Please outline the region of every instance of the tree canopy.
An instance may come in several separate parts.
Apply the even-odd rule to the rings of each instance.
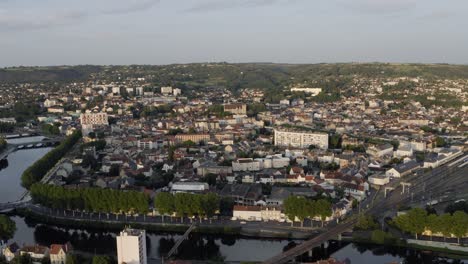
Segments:
[[[16,226],[15,222],[8,217],[4,215],[0,215],[0,240],[7,240],[12,238],[13,237],[16,230]]]

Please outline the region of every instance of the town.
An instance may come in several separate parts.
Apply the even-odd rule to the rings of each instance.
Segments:
[[[7,81],[0,83],[0,131],[3,135],[2,152],[9,153],[25,148],[44,147],[55,144],[52,150],[26,170],[21,177],[22,186],[27,189],[26,195],[0,207],[6,211],[13,209],[63,220],[87,221],[141,225],[178,226],[240,230],[242,235],[252,236],[310,238],[310,232],[321,232],[354,218],[364,220],[363,211],[394,219],[396,224],[403,213],[412,214],[411,208],[442,210],[440,206],[467,200],[467,177],[468,78],[429,78],[422,74],[363,74],[364,69],[378,65],[350,65],[359,69],[345,77],[340,76],[310,79],[306,74],[282,77],[281,86],[270,89],[258,88],[266,85],[251,80],[261,71],[271,70],[274,65],[230,65],[213,63],[196,65],[170,65],[155,69],[142,66],[108,66],[93,70],[81,80],[59,81]],[[4,245],[3,254],[7,262],[28,255],[37,262],[46,257],[53,263],[63,263],[71,244],[27,245],[21,247],[14,241]],[[227,85],[219,80],[219,71],[225,72],[227,67],[240,69]],[[463,240],[468,232],[466,224],[464,230],[443,232],[439,236]],[[8,140],[27,135],[43,136],[36,142],[12,144]],[[132,234],[145,237],[144,230],[125,229],[120,237]],[[404,202],[387,210],[383,203],[397,198]],[[119,243],[134,243],[117,238],[117,250],[121,255]],[[466,213],[454,220],[468,223]],[[372,212],[381,201],[384,212]],[[426,226],[415,234],[431,233]],[[237,88],[229,87],[239,81]]]

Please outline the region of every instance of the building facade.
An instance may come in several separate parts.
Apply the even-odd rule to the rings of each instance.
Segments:
[[[117,247],[118,263],[135,264],[147,264],[146,241],[146,234],[145,230],[142,230],[127,228],[120,233],[120,235],[116,237],[117,243]]]
[[[275,138],[275,145],[278,146],[295,147],[302,148],[306,148],[312,145],[322,149],[328,149],[328,134],[324,133],[316,132],[305,132],[289,131],[285,131],[276,129],[274,130]]]
[[[224,110],[225,112],[229,112],[233,114],[241,115],[245,115],[247,112],[247,106],[244,104],[225,104],[224,106]]]

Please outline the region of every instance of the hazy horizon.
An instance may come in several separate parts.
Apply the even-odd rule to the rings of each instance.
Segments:
[[[468,36],[459,29],[468,28],[468,20],[464,17],[468,10],[468,2],[460,0],[439,1],[435,0],[215,0],[102,0],[96,1],[38,0],[0,0],[0,67],[19,66],[106,65],[157,65],[224,62],[235,63],[263,62],[289,64],[343,63],[397,63],[468,64]]]

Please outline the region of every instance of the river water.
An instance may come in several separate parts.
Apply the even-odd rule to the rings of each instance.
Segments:
[[[214,260],[224,260],[229,262],[242,261],[261,261],[278,254],[298,241],[275,239],[256,239],[234,236],[228,236],[192,234],[189,240],[183,242],[178,251],[177,257],[181,259]],[[71,242],[75,249],[85,254],[101,254],[116,255],[116,244],[115,240],[116,230],[80,230],[63,228],[51,225],[46,225],[16,216],[11,216],[18,226],[14,238],[8,242],[16,241],[19,245],[28,244],[38,244],[49,246],[53,243],[62,243]],[[396,263],[433,263],[440,258],[431,252],[413,250],[401,248],[392,248],[332,241],[327,249],[320,248],[314,249],[312,258],[306,260],[317,260],[331,256],[341,260],[348,258],[353,264]],[[0,167],[0,202],[17,200],[24,191],[20,184],[20,177],[23,171],[35,161],[41,158],[50,148],[22,150],[12,153],[7,159],[8,163]],[[161,256],[166,254],[181,234],[157,232],[159,233],[147,233],[148,256],[151,263],[158,263]],[[19,139],[24,143],[32,140],[28,139]],[[448,258],[442,261],[452,262]]]

